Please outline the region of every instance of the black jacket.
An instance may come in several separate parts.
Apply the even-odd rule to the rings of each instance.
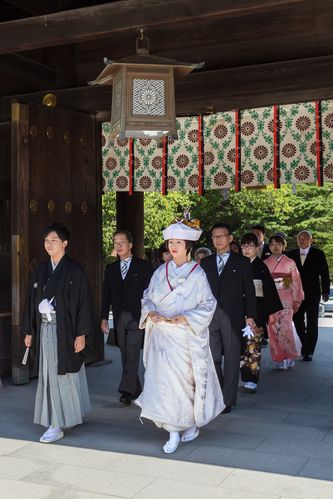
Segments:
[[[144,290],[148,287],[153,271],[152,267],[148,262],[133,256],[128,271],[124,280],[122,278],[120,268],[120,261],[118,260],[106,266],[104,277],[101,313],[101,319],[108,320],[110,307],[112,308],[115,330],[118,317],[122,311],[127,311],[131,313],[135,320],[139,321],[141,313],[141,301]]]
[[[31,277],[28,292],[22,327],[24,334],[32,334],[32,347],[36,360],[34,368],[34,374],[38,373],[41,316],[38,310],[38,306],[42,299],[55,297],[53,304],[55,304],[57,325],[58,367],[58,374],[62,375],[79,371],[86,355],[89,351],[89,341],[94,329],[93,314],[93,305],[90,287],[85,272],[79,264],[64,255],[53,272],[50,260],[41,263]],[[76,336],[86,335],[86,348],[80,353],[74,353],[74,343]]]
[[[271,255],[271,250],[270,252],[269,244],[265,242],[264,244],[262,253],[260,258],[261,260],[265,260],[267,258]]]
[[[251,264],[249,259],[241,255],[238,255],[231,252],[223,271],[220,276],[218,274],[215,254],[204,258],[201,262],[201,268],[205,271],[212,291],[217,301],[217,305],[224,308],[232,323],[233,327],[239,330],[244,327],[246,317],[252,318],[256,319],[256,301]]]
[[[257,256],[251,263],[253,274],[253,279],[262,281],[263,293],[263,297],[256,297],[257,311],[257,316],[256,325],[264,328],[267,323],[269,315],[270,315],[284,309],[279,296],[273,279],[268,268],[263,261],[261,261]]]
[[[302,267],[300,256],[300,249],[290,250],[287,256],[295,261],[297,267],[300,273],[306,301],[314,299],[319,300],[321,295],[322,294],[330,294],[330,279],[328,266],[324,252],[317,248],[311,246],[303,266]]]

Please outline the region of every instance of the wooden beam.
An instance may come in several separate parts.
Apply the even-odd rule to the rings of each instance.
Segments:
[[[193,73],[176,85],[176,112],[178,116],[223,111],[239,108],[250,108],[276,104],[283,104],[321,99],[333,99],[333,56],[327,56],[318,58],[258,65],[236,68]],[[98,120],[106,121],[110,120],[111,100],[111,86],[82,87],[62,90],[51,90],[56,95],[59,107],[82,112],[96,113]],[[8,120],[10,115],[10,106],[13,99],[22,102],[33,102],[41,104],[45,91],[7,97],[1,99],[1,120]]]
[[[55,69],[24,56],[16,54],[2,54],[0,57],[0,74],[4,74],[26,83],[33,88],[40,89],[51,88],[56,85],[56,81],[57,73]]]
[[[35,15],[39,15],[48,14],[59,10],[59,0],[46,0],[48,1],[42,0],[7,0],[10,4],[23,11]]]
[[[61,12],[30,18],[0,23],[0,54],[30,50],[38,48],[92,40],[107,37],[117,32],[132,31],[138,32],[138,27],[144,28],[190,21],[199,24],[201,20],[214,19],[250,15],[271,10],[280,10],[285,6],[291,6],[309,4],[309,0],[205,0],[171,0],[167,1],[159,0],[123,0],[115,2]]]
[[[94,114],[101,110],[111,110],[111,87],[92,87],[87,86],[83,87],[71,88],[56,90],[52,89],[47,91],[22,94],[18,94],[10,96],[2,97],[0,101],[0,119],[3,121],[10,119],[11,111],[11,103],[14,101],[25,103],[34,103],[42,105],[42,100],[46,93],[53,93],[57,99],[57,106],[64,109]]]

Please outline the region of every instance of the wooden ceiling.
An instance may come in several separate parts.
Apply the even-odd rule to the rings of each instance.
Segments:
[[[57,95],[60,106],[97,114],[100,119],[109,119],[111,98],[109,87],[87,87],[87,81],[94,80],[104,67],[103,58],[115,59],[133,54],[135,50],[135,42],[141,27],[150,40],[152,54],[190,62],[206,61],[203,70],[194,72],[176,85],[176,109],[178,115],[203,113],[317,99],[333,98],[333,0],[115,0],[111,2],[79,0],[0,0],[0,88],[2,120],[8,119],[10,98],[19,95],[19,99],[40,102],[43,95],[51,90]]]

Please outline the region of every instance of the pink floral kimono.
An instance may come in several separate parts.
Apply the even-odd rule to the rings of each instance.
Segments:
[[[299,345],[293,331],[293,315],[298,309],[304,297],[300,274],[294,261],[283,254],[278,261],[273,255],[263,261],[268,267],[273,278],[284,309],[274,314],[276,320],[274,324],[270,323],[268,327],[269,342],[271,355],[274,361],[280,362],[286,359],[296,359],[300,354],[299,349]]]

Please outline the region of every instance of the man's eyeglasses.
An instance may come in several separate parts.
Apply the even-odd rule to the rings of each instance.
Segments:
[[[244,248],[251,248],[256,247],[253,243],[247,244],[249,243],[244,243],[246,244],[241,244],[241,247]]]
[[[228,237],[231,235],[229,234],[222,234],[220,235],[212,235],[212,239],[216,239]]]

